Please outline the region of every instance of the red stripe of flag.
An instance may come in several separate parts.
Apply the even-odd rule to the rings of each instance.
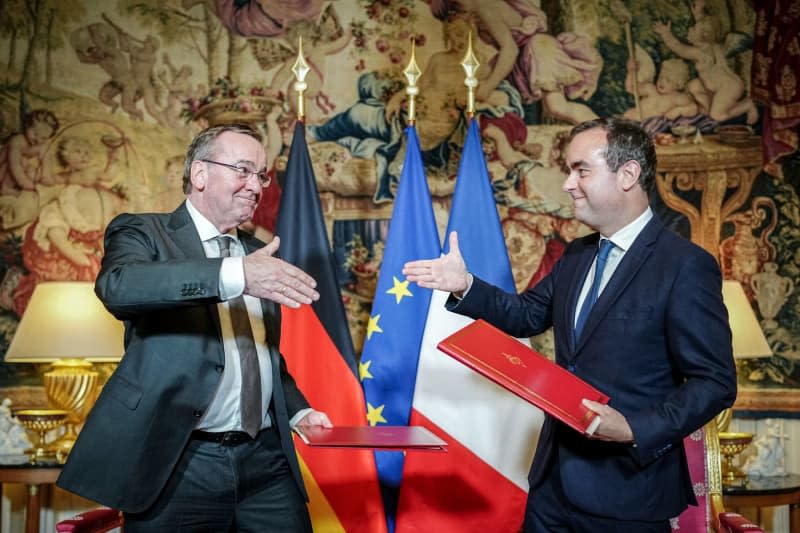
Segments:
[[[527,493],[480,458],[451,435],[416,410],[412,410],[410,425],[422,425],[447,442],[447,457],[445,461],[435,452],[414,452],[413,471],[404,468],[403,484],[412,484],[415,490],[403,491],[397,512],[404,533],[429,533],[431,525],[435,524],[436,532],[485,531],[516,531],[522,523]]]
[[[287,367],[311,405],[326,412],[336,425],[365,425],[363,392],[360,384],[340,355],[309,305],[296,310],[282,308],[282,352],[287,360]],[[299,438],[294,438],[298,450],[313,476],[346,531],[372,533],[385,530],[385,519],[376,480],[376,473],[373,454],[370,450],[319,449],[306,446]]]

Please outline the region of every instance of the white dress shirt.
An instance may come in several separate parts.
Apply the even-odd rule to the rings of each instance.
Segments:
[[[217,305],[223,342],[225,368],[212,401],[196,428],[206,431],[219,432],[242,429],[240,403],[241,379],[241,368],[239,352],[235,340],[230,316],[228,300],[242,295],[245,285],[243,264],[244,248],[237,238],[235,229],[228,233],[233,239],[230,248],[230,257],[223,259],[219,283],[220,295],[225,300]],[[248,295],[244,295],[255,343],[260,372],[262,397],[262,412],[264,416],[262,427],[267,427],[271,425],[268,409],[272,394],[272,373],[260,299]],[[219,257],[220,252],[217,238],[220,234],[216,227],[191,204],[187,198],[186,205],[202,242],[207,258]]]
[[[614,246],[610,251],[602,275],[598,292],[598,299],[602,292],[626,253],[637,237],[654,215],[649,206],[639,217],[609,237],[601,234],[601,238],[609,239]],[[597,262],[597,255],[594,260],[585,280],[577,303],[573,326],[577,323],[579,313],[591,287]]]

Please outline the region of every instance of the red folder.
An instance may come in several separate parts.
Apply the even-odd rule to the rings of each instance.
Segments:
[[[422,426],[335,426],[331,428],[324,428],[320,426],[295,428],[302,441],[311,446],[347,448],[363,448],[385,450],[446,450],[447,443]]]
[[[608,404],[608,397],[570,372],[556,364],[534,350],[482,320],[477,320],[443,340],[437,345],[440,350],[582,433],[591,435],[600,423],[600,417],[582,405],[582,399],[586,398],[604,404]]]

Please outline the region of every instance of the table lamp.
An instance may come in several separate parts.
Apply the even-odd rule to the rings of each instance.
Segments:
[[[5,356],[5,363],[51,363],[51,368],[44,375],[44,388],[51,406],[68,411],[64,434],[54,444],[66,458],[77,437],[77,427],[83,423],[99,392],[99,373],[93,369],[92,362],[118,362],[123,353],[123,325],[106,310],[95,294],[93,282],[42,282],[37,285]]]
[[[722,290],[723,300],[729,315],[729,322],[733,338],[733,354],[736,359],[771,357],[772,351],[766,339],[752,307],[740,283],[735,280],[724,280]]]
[[[766,339],[752,307],[740,283],[735,280],[724,280],[722,290],[723,300],[729,315],[729,322],[732,334],[733,355],[735,359],[741,359],[771,357],[772,351]],[[724,484],[741,484],[746,480],[746,476],[739,468],[734,465],[734,457],[746,448],[753,439],[753,434],[742,432],[726,432],[733,412],[729,409],[725,409],[717,418],[716,422],[720,429],[719,436],[721,453],[726,458],[722,465],[722,478]]]

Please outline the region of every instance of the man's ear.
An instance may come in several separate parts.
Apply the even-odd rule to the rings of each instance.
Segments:
[[[641,172],[640,164],[634,160],[629,160],[622,164],[617,173],[618,179],[623,190],[626,191],[630,191],[633,187],[637,185]]]
[[[201,191],[205,188],[208,178],[207,165],[201,161],[195,160],[192,164],[191,168],[190,179],[194,189]]]

